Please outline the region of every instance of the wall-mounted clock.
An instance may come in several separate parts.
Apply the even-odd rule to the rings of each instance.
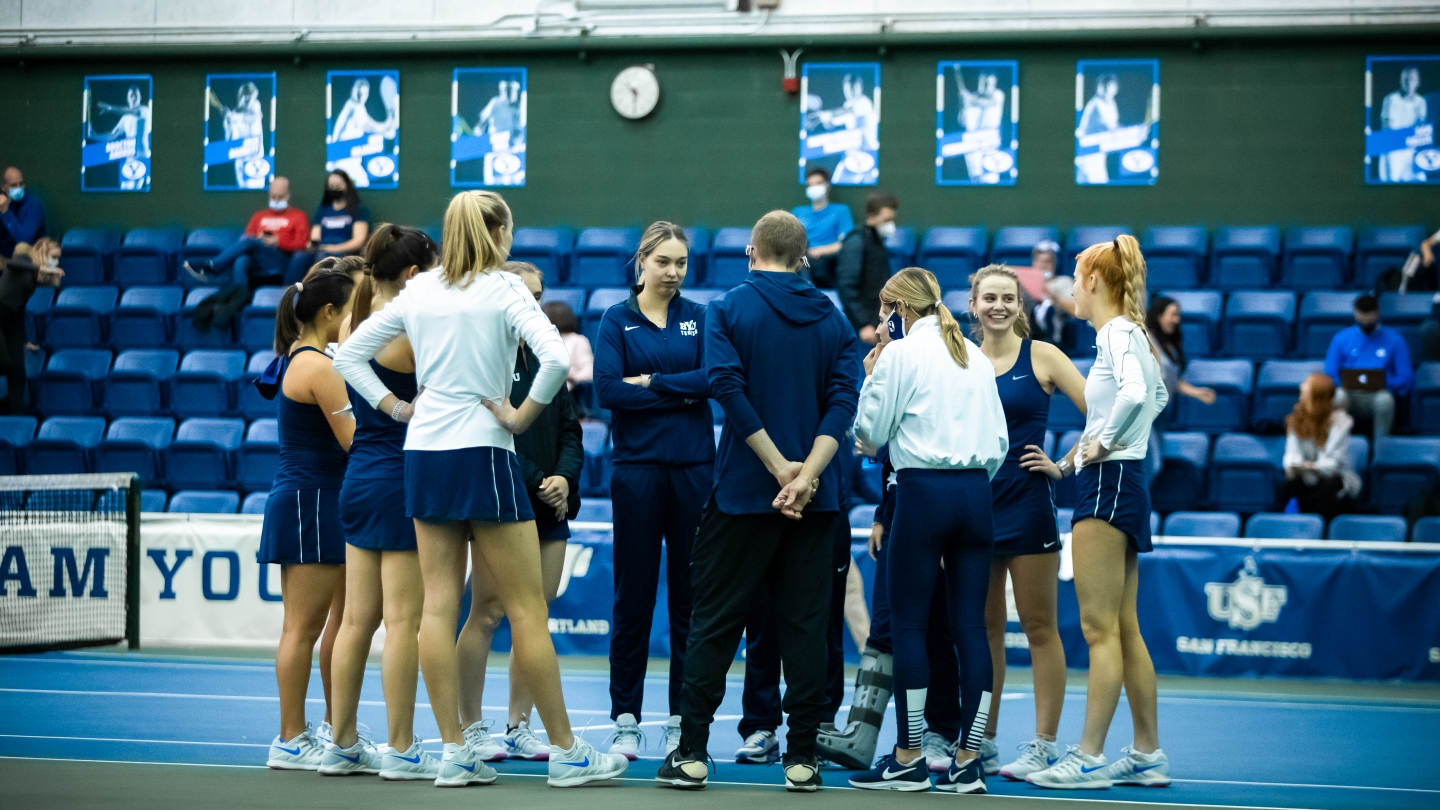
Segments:
[[[610,95],[612,105],[618,114],[625,118],[634,120],[643,118],[653,111],[659,101],[660,87],[651,65],[637,65],[626,68],[619,72],[612,83]]]

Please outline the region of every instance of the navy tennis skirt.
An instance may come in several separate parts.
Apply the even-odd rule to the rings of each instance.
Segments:
[[[1078,498],[1072,519],[1072,525],[1087,519],[1100,519],[1124,533],[1131,547],[1139,553],[1150,552],[1152,547],[1150,523],[1151,501],[1145,481],[1143,460],[1102,461],[1081,468],[1077,475]]]
[[[1052,479],[1047,475],[1004,466],[991,481],[995,535],[994,555],[999,556],[1016,556],[1032,554],[1056,553],[1060,550],[1052,488]]]
[[[273,490],[266,503],[257,561],[262,564],[343,564],[345,560],[345,537],[342,525],[338,489]]]
[[[535,519],[518,458],[513,452],[502,448],[484,446],[440,451],[405,450],[405,488],[406,510],[410,517],[431,522],[480,521],[507,523],[531,521]]]
[[[414,522],[407,514],[404,481],[397,479],[368,479],[346,477],[340,492],[340,507],[346,542],[352,546],[373,551],[415,551],[417,546]]]

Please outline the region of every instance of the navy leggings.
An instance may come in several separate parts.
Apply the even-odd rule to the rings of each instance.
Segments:
[[[938,577],[944,576],[951,635],[959,663],[960,699],[960,748],[978,750],[987,715],[993,672],[984,619],[994,541],[989,478],[984,469],[956,470],[907,469],[898,471],[894,524],[889,546],[888,575],[898,748],[920,749],[930,672],[927,638],[933,593]]]

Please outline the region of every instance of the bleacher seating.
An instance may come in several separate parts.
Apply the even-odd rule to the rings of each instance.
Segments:
[[[245,427],[243,419],[203,418],[188,418],[180,424],[174,440],[164,452],[164,465],[167,485],[174,489],[217,489],[229,486],[233,477],[233,455],[240,447]]]
[[[942,288],[968,288],[970,275],[985,263],[987,237],[984,229],[976,227],[935,227],[928,230],[921,241],[916,258],[917,264],[933,272]],[[1023,265],[1029,266],[1028,249]]]
[[[582,472],[581,495],[587,497],[609,497],[610,473],[609,454],[606,452],[609,446],[608,430],[604,424],[585,420],[582,424],[582,439],[585,455],[585,460]]]
[[[1411,530],[1410,541],[1420,543],[1440,543],[1440,517],[1434,516],[1425,516],[1415,522]]]
[[[1246,434],[1228,433],[1218,437],[1214,444],[1209,467],[1210,475],[1209,502],[1217,510],[1250,513],[1269,511],[1274,507],[1276,486],[1282,478],[1281,462],[1285,438],[1276,436],[1260,437]]]
[[[242,310],[239,317],[238,332],[238,343],[248,352],[255,352],[272,348],[275,342],[276,310],[286,288],[275,286],[257,288],[249,305]]]
[[[64,283],[68,286],[105,284],[110,277],[114,256],[119,248],[121,240],[120,232],[107,229],[76,228],[66,231],[61,239],[62,267],[65,271]]]
[[[196,286],[198,282],[188,273],[183,271],[183,263],[203,259],[212,259],[224,250],[234,245],[244,235],[240,228],[224,227],[194,229],[187,235],[176,263],[176,278],[182,287],[188,288]]]
[[[87,415],[99,410],[101,382],[108,372],[112,357],[109,351],[104,349],[62,349],[51,356],[39,379],[35,399],[38,407],[45,415]]]
[[[1132,233],[1127,226],[1080,226],[1072,228],[1066,233],[1063,248],[1063,265],[1065,273],[1073,275],[1076,258],[1080,252],[1095,244],[1113,242],[1119,235]]]
[[[1411,410],[1411,425],[1424,435],[1440,435],[1440,363],[1428,362],[1420,364],[1416,371],[1416,378]]]
[[[1062,534],[1069,533],[1072,531],[1073,508],[1056,508],[1056,519],[1058,532]]]
[[[877,504],[863,504],[854,507],[849,511],[848,518],[850,528],[869,531],[874,523],[874,516],[877,508]]]
[[[1350,280],[1351,259],[1354,247],[1354,231],[1348,227],[1297,227],[1289,228],[1285,234],[1281,281],[1284,286],[1295,289],[1333,289],[1345,286]]]
[[[103,400],[105,412],[112,417],[121,416],[144,416],[165,413],[167,409],[164,393],[180,362],[179,353],[172,349],[134,349],[119,353],[103,384]]]
[[[1206,474],[1210,447],[1210,437],[1205,433],[1165,432],[1162,439],[1162,469],[1150,486],[1151,499],[1153,507],[1163,513],[1196,509],[1205,503]]]
[[[892,275],[902,269],[915,263],[919,241],[914,228],[900,226],[885,241],[889,257]]]
[[[1245,537],[1250,538],[1310,540],[1319,540],[1323,537],[1324,519],[1318,514],[1256,513],[1246,522]]]
[[[1414,294],[1384,293],[1379,298],[1380,318],[1384,325],[1399,331],[1406,341],[1412,363],[1423,356],[1420,336],[1420,332],[1423,321],[1430,317],[1434,303],[1432,294]]]
[[[108,286],[91,286],[87,287],[69,287],[60,291],[53,306],[47,311],[44,337],[47,346],[58,348],[72,347],[83,348],[105,345],[105,327],[119,297],[118,288]]]
[[[169,418],[157,417],[123,417],[111,422],[102,441],[94,448],[94,472],[135,472],[146,485],[163,480],[162,454],[172,441],[176,424]]]
[[[1359,233],[1356,253],[1354,277],[1355,286],[1364,289],[1373,289],[1375,282],[1384,271],[1391,268],[1401,269],[1411,252],[1418,251],[1420,242],[1426,238],[1426,229],[1419,225],[1406,226],[1383,226],[1362,228]]]
[[[240,505],[239,494],[231,491],[196,491],[186,490],[177,492],[173,495],[167,508],[167,512],[222,514],[235,514]]]
[[[251,493],[245,497],[240,509],[240,514],[263,515],[269,495],[269,491],[259,491]]]
[[[712,239],[705,281],[707,287],[729,289],[743,282],[748,274],[748,258],[744,250],[749,243],[751,229],[735,227],[718,229]]]
[[[1059,243],[1061,237],[1057,228],[1046,226],[1012,226],[999,228],[992,239],[990,262],[1008,264],[1014,266],[1030,266],[1032,250],[1039,242],[1049,240]],[[1066,272],[1065,264],[1061,263],[1056,272]]]
[[[700,227],[683,228],[689,247],[687,270],[685,287],[696,287],[703,286],[706,282],[706,275],[712,235],[708,228]]]
[[[592,347],[598,346],[597,338],[600,324],[605,313],[610,307],[628,300],[630,293],[629,288],[601,288],[593,291],[590,295],[585,309],[582,315],[582,333],[590,340]]]
[[[1254,227],[1226,227],[1217,229],[1213,236],[1211,253],[1210,286],[1223,290],[1267,288],[1274,282],[1276,262],[1280,253],[1281,239],[1279,228],[1271,226]]]
[[[225,349],[234,345],[234,332],[235,318],[223,325],[212,325],[209,329],[202,331],[196,328],[193,322],[193,316],[196,309],[203,300],[219,291],[217,287],[196,287],[187,293],[184,306],[176,314],[173,321],[173,332],[175,345],[185,351],[197,349]]]
[[[0,415],[0,475],[18,475],[23,468],[21,456],[24,447],[30,443],[34,437],[38,426],[38,421],[34,416],[20,415]]]
[[[1309,375],[1323,370],[1323,362],[1318,360],[1268,360],[1260,365],[1254,387],[1253,406],[1249,421],[1251,428],[1259,430],[1280,428],[1298,400],[1300,383]]]
[[[574,234],[569,228],[558,227],[554,228],[516,228],[513,235],[513,242],[509,256],[512,260],[530,262],[543,271],[548,284],[559,284],[567,280],[568,261],[574,245]]]
[[[547,286],[542,293],[541,305],[554,301],[561,301],[569,306],[578,319],[584,316],[587,293],[585,289],[553,287]]]
[[[1147,263],[1147,284],[1154,289],[1174,288],[1185,289],[1197,287],[1205,280],[1203,274],[1208,256],[1208,234],[1204,226],[1166,226],[1148,228],[1140,238],[1141,249]]]
[[[1178,397],[1175,425],[1177,429],[1218,433],[1244,430],[1248,424],[1250,397],[1253,385],[1254,367],[1247,359],[1213,360],[1198,359],[1190,362],[1183,378],[1192,385],[1212,388],[1216,394],[1216,401],[1209,406],[1191,397]]]
[[[1168,515],[1164,520],[1162,535],[1171,536],[1208,537],[1231,538],[1238,537],[1241,525],[1240,515],[1230,512],[1202,512],[1180,511]]]
[[[1054,503],[1058,507],[1073,507],[1077,499],[1077,485],[1075,476],[1066,476],[1052,485]],[[1055,445],[1053,458],[1057,459],[1065,456],[1078,441],[1081,435],[1081,430],[1068,430],[1061,434]]]
[[[1223,307],[1223,296],[1218,292],[1207,290],[1168,290],[1159,294],[1174,300],[1180,306],[1182,319],[1181,326],[1182,338],[1188,358],[1206,357],[1218,350]]]
[[[1407,537],[1407,525],[1404,518],[1392,516],[1368,515],[1350,515],[1339,515],[1331,522],[1327,537],[1332,540],[1406,542]]]
[[[56,289],[51,286],[39,286],[34,291],[26,305],[25,316],[27,341],[38,344],[43,342],[43,327],[46,314],[52,306],[56,295]]]
[[[1224,353],[1232,357],[1246,357],[1260,359],[1284,357],[1289,353],[1291,336],[1294,326],[1297,302],[1294,293],[1281,291],[1237,291],[1230,294],[1224,310],[1223,337],[1222,342]]]
[[[275,357],[275,353],[268,348],[254,353],[247,362],[245,371],[235,384],[236,402],[236,411],[247,420],[252,420],[276,417],[276,401],[264,399],[254,385],[254,381],[265,371]]]
[[[1440,439],[1432,438],[1391,436],[1379,440],[1376,444],[1371,465],[1371,505],[1382,513],[1399,514],[1413,497],[1433,491],[1440,482]]]
[[[30,475],[73,474],[90,472],[90,453],[101,440],[106,427],[105,419],[98,417],[55,416],[47,419],[41,424],[35,438],[24,447],[24,473]]]
[[[1085,415],[1079,412],[1072,401],[1062,392],[1057,389],[1050,399],[1050,407],[1047,422],[1047,429],[1057,432],[1083,428],[1086,420]],[[1074,364],[1083,376],[1087,376],[1094,362],[1094,357],[1087,358],[1075,358]]]
[[[141,512],[150,513],[164,512],[168,496],[165,490],[157,489],[143,489],[141,495]]]
[[[278,421],[273,418],[251,421],[236,457],[236,481],[241,489],[248,491],[269,491],[278,470],[279,458],[279,442]]]
[[[1301,300],[1298,313],[1297,337],[1294,351],[1299,357],[1324,358],[1335,334],[1354,323],[1353,307],[1355,298],[1360,294],[1353,292],[1316,291],[1305,294]]]
[[[176,258],[180,253],[185,237],[184,230],[177,228],[141,228],[132,230],[125,234],[114,262],[113,277],[116,284],[122,287],[138,285],[158,285],[170,283],[174,276]]]
[[[579,233],[572,253],[568,283],[578,286],[592,287],[601,286],[627,286],[634,282],[631,262],[639,246],[640,232],[632,228],[586,228]]]
[[[109,333],[111,346],[118,350],[160,348],[171,345],[171,321],[182,305],[183,293],[179,287],[172,286],[138,286],[127,289],[120,297],[119,304],[110,315]]]
[[[230,413],[232,408],[231,391],[244,373],[247,360],[245,352],[230,350],[195,350],[184,355],[178,371],[170,383],[169,398],[170,408],[177,417],[218,416]]]

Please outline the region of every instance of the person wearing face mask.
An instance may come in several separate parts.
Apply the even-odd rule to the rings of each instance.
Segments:
[[[830,173],[826,168],[816,166],[809,169],[806,174],[805,193],[811,204],[794,208],[791,212],[802,223],[810,246],[806,253],[809,263],[810,278],[816,287],[827,288],[836,286],[835,256],[841,251],[843,240],[855,227],[849,206],[829,201]]]
[[[1397,398],[1408,396],[1415,380],[1407,344],[1400,332],[1380,324],[1378,301],[1374,296],[1366,294],[1356,298],[1354,304],[1355,325],[1341,331],[1333,337],[1327,353],[1324,370],[1336,383],[1335,407],[1346,409],[1352,416],[1364,416],[1373,418],[1373,439],[1377,441],[1391,432]]]
[[[28,193],[22,172],[17,168],[12,166],[5,169],[0,187],[0,257],[9,258],[14,254],[16,245],[20,243],[33,243],[46,236],[45,221],[42,205],[34,195]]]
[[[238,262],[242,270],[236,275],[252,288],[279,283],[294,253],[304,247],[310,222],[303,212],[289,206],[290,186],[287,178],[276,175],[269,187],[267,208],[254,212],[241,240],[213,258],[187,261],[183,267],[193,278],[206,283],[228,274]]]
[[[327,174],[325,195],[312,221],[308,243],[303,251],[297,251],[291,259],[285,274],[285,284],[302,279],[313,263],[328,256],[357,255],[366,243],[369,234],[370,212],[361,202],[353,180],[344,170],[336,169]]]
[[[874,312],[880,291],[891,276],[889,256],[885,242],[896,230],[895,220],[898,203],[894,195],[878,193],[867,197],[865,226],[851,231],[844,240],[836,262],[836,284],[844,311],[861,340],[874,345],[877,341]]]

